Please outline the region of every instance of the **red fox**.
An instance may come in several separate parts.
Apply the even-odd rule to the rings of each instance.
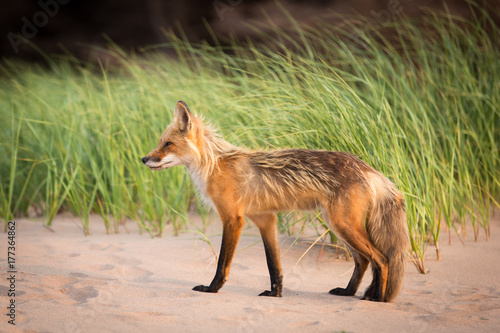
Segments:
[[[162,135],[156,148],[143,158],[142,162],[152,170],[159,170],[185,164],[203,199],[218,211],[223,224],[222,243],[215,276],[209,286],[201,285],[194,287],[195,291],[216,293],[224,284],[229,273],[231,263],[243,225],[245,216],[251,219],[259,229],[262,236],[272,287],[259,295],[281,297],[283,276],[280,261],[277,233],[277,211],[288,210],[314,210],[320,208],[331,229],[345,242],[352,253],[355,264],[354,272],[346,288],[335,288],[328,292],[334,295],[350,296],[355,294],[370,262],[373,273],[373,280],[365,292],[363,299],[375,301],[392,301],[400,291],[405,271],[405,255],[409,245],[409,240],[403,196],[388,179],[360,159],[348,153],[343,152],[297,149],[266,151],[253,151],[234,146],[224,140],[200,118],[193,115],[184,101],[177,101],[173,120]]]

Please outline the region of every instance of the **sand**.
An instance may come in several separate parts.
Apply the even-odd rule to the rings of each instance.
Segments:
[[[25,219],[18,220],[16,231],[16,326],[8,324],[7,311],[9,282],[6,278],[7,234],[0,233],[0,256],[1,260],[0,301],[2,312],[0,331],[5,332],[227,332],[288,332],[298,330],[302,332],[428,332],[432,331],[463,332],[500,332],[500,220],[498,216],[491,221],[491,238],[486,242],[482,233],[477,244],[469,234],[463,246],[453,233],[453,244],[449,247],[447,233],[442,234],[442,261],[438,263],[433,246],[427,249],[426,266],[430,273],[420,275],[412,264],[408,265],[403,290],[393,303],[375,303],[359,299],[372,278],[368,272],[355,298],[328,295],[330,288],[347,285],[354,263],[338,259],[334,250],[322,251],[320,246],[315,247],[296,263],[310,244],[302,242],[285,252],[293,240],[281,235],[282,263],[284,274],[283,298],[257,297],[259,293],[270,287],[263,247],[255,227],[250,225],[243,232],[228,281],[218,294],[199,293],[191,290],[196,284],[209,284],[217,267],[210,246],[194,233],[185,233],[178,237],[151,238],[148,234],[140,235],[134,221],[127,224],[128,233],[122,227],[119,234],[107,235],[99,218],[93,216],[91,237],[84,237],[78,219],[67,215],[57,216],[51,229],[43,227],[41,222]],[[212,222],[214,230],[207,234],[217,252],[220,245],[220,223]]]

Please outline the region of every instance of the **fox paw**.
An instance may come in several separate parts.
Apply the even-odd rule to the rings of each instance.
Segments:
[[[367,291],[361,299],[362,300],[372,301],[377,302],[382,302],[384,301],[380,296],[374,295],[375,294],[371,291]]]
[[[276,290],[267,290],[259,294],[259,296],[263,296],[276,297],[281,297],[281,293],[277,293],[279,292]]]
[[[365,295],[360,299],[362,300],[366,300],[376,302],[384,302],[384,300],[380,298],[375,298]]]
[[[348,289],[342,288],[335,288],[331,290],[330,289],[329,294],[340,296],[352,296],[355,294],[351,291],[346,290]]]
[[[360,299],[362,300],[366,300],[370,301],[381,302],[385,301],[378,292],[375,292],[375,287],[372,285],[370,285],[365,292],[364,296]]]
[[[209,287],[202,285],[197,285],[199,286],[195,286],[192,290],[202,292],[214,293],[217,292]]]

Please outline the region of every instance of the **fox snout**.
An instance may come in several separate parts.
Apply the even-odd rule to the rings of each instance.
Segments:
[[[160,160],[160,158],[155,156],[146,156],[141,159],[144,164],[147,164],[147,162],[159,162]]]
[[[143,156],[145,157],[141,158],[142,163],[147,164],[145,163],[149,163],[148,162],[153,160],[154,159],[148,156]],[[157,162],[159,161],[155,161],[153,162]]]
[[[156,171],[169,168],[174,166],[183,164],[182,161],[173,154],[169,154],[166,156],[161,156],[163,155],[157,156],[158,152],[154,151],[149,154],[141,159],[144,164],[152,170]]]
[[[160,162],[162,160],[157,156],[149,156],[149,153],[148,155],[141,158],[142,163],[143,163],[150,168],[152,163],[153,165]]]

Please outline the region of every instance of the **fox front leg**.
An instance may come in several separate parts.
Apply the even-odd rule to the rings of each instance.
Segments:
[[[224,223],[222,242],[216,273],[214,278],[209,286],[200,285],[193,288],[195,291],[216,293],[224,284],[229,273],[231,263],[244,222],[243,217],[239,216]]]
[[[270,213],[261,214],[249,215],[250,219],[257,225],[260,231],[264,245],[267,264],[270,276],[271,285],[271,289],[263,292],[258,296],[268,296],[281,297],[282,289],[282,283],[283,277],[280,263],[279,248],[277,234],[277,215]]]

